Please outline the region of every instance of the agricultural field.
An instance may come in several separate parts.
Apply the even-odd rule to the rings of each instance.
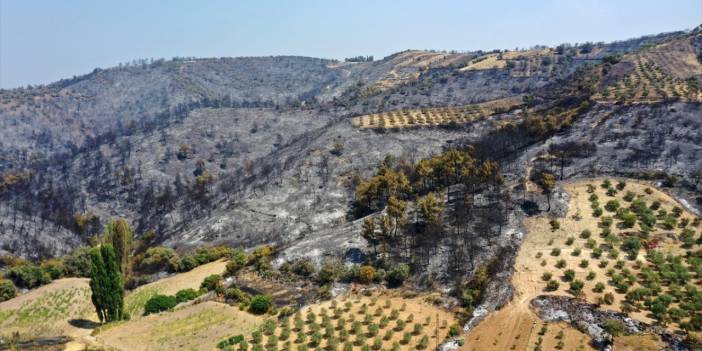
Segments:
[[[469,123],[491,115],[500,111],[505,111],[522,104],[522,96],[516,96],[508,98],[495,100],[482,103],[463,106],[453,107],[430,108],[397,110],[361,116],[352,119],[352,123],[359,128],[381,129],[404,128],[456,124]]]
[[[688,39],[678,39],[661,44],[635,54],[625,56],[619,66],[627,65],[633,68],[630,73],[623,75],[620,79],[604,86],[593,98],[601,102],[640,103],[653,103],[673,98],[692,101],[702,101],[702,93],[699,88],[702,82],[702,66],[697,59]]]
[[[697,288],[702,281],[702,258],[697,256],[700,245],[700,219],[682,208],[676,201],[663,192],[644,183],[605,181],[571,183],[565,187],[571,196],[571,204],[567,218],[556,220],[536,219],[530,228],[543,235],[530,247],[533,257],[528,266],[531,271],[540,273],[541,283],[544,291],[581,297],[591,303],[601,303],[605,308],[629,313],[632,317],[648,323],[660,322],[672,329],[680,329],[702,309],[702,293]]]
[[[232,334],[249,334],[262,323],[263,318],[222,303],[209,301],[177,309],[172,311],[149,315],[136,320],[118,324],[97,334],[96,338],[104,347],[122,350],[213,350],[220,339]]]
[[[552,49],[540,49],[538,50],[512,51],[506,51],[499,53],[490,53],[473,59],[465,66],[459,70],[462,71],[496,69],[509,69],[512,76],[519,77],[527,77],[539,74],[548,74],[553,67],[552,63],[556,62],[557,59]]]
[[[183,289],[199,289],[201,283],[205,277],[214,274],[221,274],[225,271],[226,265],[226,261],[221,260],[201,265],[195,268],[190,271],[174,275],[167,278],[161,279],[155,282],[141,286],[125,296],[125,309],[133,318],[142,315],[145,303],[152,297],[157,294],[172,295]]]
[[[80,325],[95,323],[97,319],[90,297],[90,290],[87,279],[79,278],[63,278],[10,300],[0,303],[0,336],[8,336],[18,332],[21,339],[26,339],[45,336],[67,335],[71,336],[90,333]]]
[[[500,310],[489,316],[467,335],[464,350],[519,349],[534,350],[538,344],[541,350],[563,349],[591,350],[588,336],[563,323],[545,323],[530,309],[529,302],[538,295],[545,294],[581,297],[589,303],[600,303],[602,308],[628,313],[634,318],[649,323],[661,322],[671,330],[675,330],[690,322],[690,315],[702,310],[698,288],[700,283],[698,251],[700,247],[701,226],[699,218],[685,210],[672,197],[648,184],[631,181],[621,182],[601,180],[571,182],[564,187],[570,197],[567,217],[553,220],[545,216],[527,218],[524,224],[528,232],[519,251],[512,280],[515,290],[514,299]],[[637,350],[656,349],[661,343],[659,338],[648,335],[616,337],[617,350]],[[644,251],[645,247],[653,250],[647,255]],[[634,238],[639,241],[638,251]]]
[[[223,339],[219,346],[223,350],[313,350],[323,349],[330,350],[416,350],[433,349],[452,332],[457,334],[458,328],[454,323],[453,314],[434,305],[431,296],[404,298],[397,292],[380,291],[368,296],[352,294],[309,306],[293,315],[281,320],[267,319],[254,333],[237,335],[233,332],[228,339]]]

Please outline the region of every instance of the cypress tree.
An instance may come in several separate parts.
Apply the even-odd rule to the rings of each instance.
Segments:
[[[123,319],[124,315],[124,290],[122,278],[114,249],[111,245],[107,244],[91,250],[91,278],[90,285],[92,292],[91,298],[99,318],[101,322],[110,322]]]
[[[129,275],[130,259],[132,246],[133,234],[128,222],[124,219],[120,218],[121,219],[112,220],[108,222],[105,228],[105,242],[112,245],[114,249],[119,267],[121,273],[125,276]]]

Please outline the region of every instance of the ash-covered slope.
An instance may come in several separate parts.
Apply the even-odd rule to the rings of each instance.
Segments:
[[[449,128],[405,129],[382,133],[354,128],[348,117],[367,112],[423,107],[461,105],[512,96],[525,96],[529,109],[544,105],[538,114],[554,112],[550,101],[573,93],[578,87],[563,87],[598,65],[609,53],[626,53],[654,39],[594,45],[587,53],[580,46],[563,51],[541,48],[519,52],[441,53],[409,50],[376,62],[346,63],[298,57],[238,58],[161,61],[95,71],[88,75],[41,87],[0,92],[0,170],[3,176],[0,192],[0,251],[31,257],[55,255],[87,242],[111,216],[127,217],[137,228],[138,236],[152,229],[160,242],[175,246],[214,241],[246,246],[270,241],[285,246],[304,241],[314,242],[315,235],[349,237],[358,232],[350,210],[355,175],[369,176],[387,154],[414,161],[459,142],[477,142],[513,119],[516,123],[526,117],[519,113],[505,113],[462,126]],[[588,138],[589,122],[618,110],[614,105],[599,105],[569,130],[580,138]],[[512,179],[518,179],[520,167],[509,164],[535,145],[530,142],[501,161]],[[688,133],[678,159],[684,160],[700,150]],[[670,107],[641,105],[639,114],[657,110],[670,123]],[[698,105],[676,105],[693,124]],[[639,139],[633,139],[622,147],[634,151]],[[652,133],[653,124],[644,123],[637,127]],[[599,133],[611,132],[611,125],[604,124]],[[655,41],[684,34],[676,33],[655,38]],[[675,138],[678,131],[671,131],[665,138]],[[665,170],[679,171],[679,165]]]

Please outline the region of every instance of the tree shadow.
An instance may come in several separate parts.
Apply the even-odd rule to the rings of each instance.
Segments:
[[[100,324],[100,323],[93,321],[80,318],[82,319],[72,319],[68,321],[70,325],[71,325],[78,328],[85,329],[94,329],[101,325]]]

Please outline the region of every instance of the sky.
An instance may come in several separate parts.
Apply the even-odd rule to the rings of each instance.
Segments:
[[[284,1],[262,0],[239,1],[199,0],[122,0],[118,1],[72,0],[0,0],[0,88],[10,88],[32,84],[42,84],[87,73],[97,67],[105,68],[142,58],[171,58],[175,56],[213,57],[234,56],[298,55],[339,59],[359,55],[381,57],[406,49],[471,50],[509,49],[590,41],[614,41],[663,32],[695,28],[702,23],[702,0],[579,0],[480,1],[436,0],[415,1],[411,0],[292,0]]]

